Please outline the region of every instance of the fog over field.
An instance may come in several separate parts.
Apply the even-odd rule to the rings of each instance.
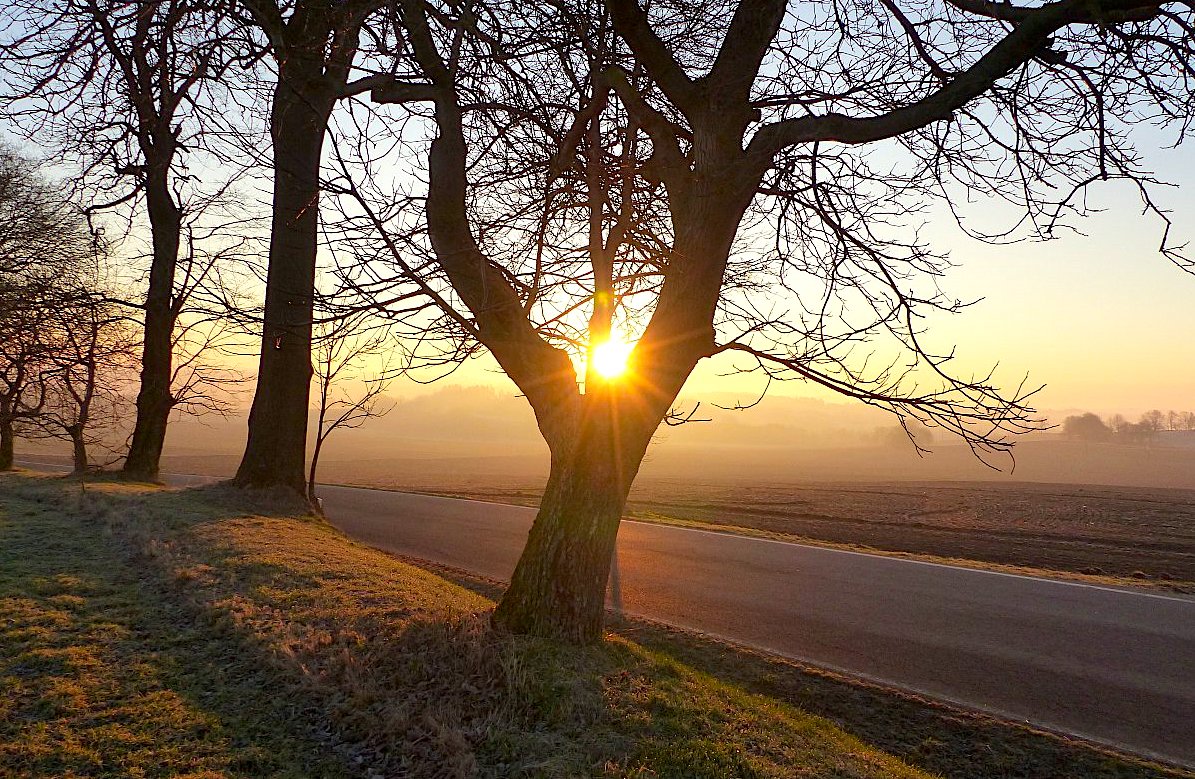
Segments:
[[[660,429],[641,471],[641,478],[709,482],[795,483],[837,481],[932,481],[1051,482],[1148,487],[1195,488],[1195,433],[1161,431],[1147,444],[1084,443],[1066,440],[1056,429],[1024,436],[1015,448],[1016,462],[997,460],[1002,472],[985,467],[967,449],[942,432],[931,430],[925,443],[932,453],[919,458],[891,416],[862,404],[773,395],[747,411],[723,410],[712,403],[733,406],[738,397],[705,397],[694,418],[708,420]],[[414,397],[398,398],[393,411],[359,429],[335,431],[321,458],[321,481],[417,487],[446,487],[502,483],[537,486],[547,477],[548,455],[525,399],[492,387],[444,386]],[[231,476],[243,448],[246,421],[242,415],[223,419],[209,415],[199,420],[184,416],[171,427],[166,446],[167,468]],[[1044,414],[1055,423],[1081,410],[1063,409]],[[693,408],[693,401],[681,405],[685,412]]]

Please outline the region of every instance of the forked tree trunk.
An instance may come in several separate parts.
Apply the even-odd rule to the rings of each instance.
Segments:
[[[140,479],[157,479],[173,399],[171,393],[174,320],[173,296],[180,241],[181,215],[168,189],[167,170],[152,173],[146,191],[153,246],[153,255],[146,301],[140,390],[138,394],[136,424],[123,468],[124,475]]]
[[[570,448],[552,457],[551,474],[533,526],[511,583],[494,614],[494,625],[511,632],[535,635],[581,644],[601,639],[606,589],[618,528],[631,484],[643,458],[652,431],[621,418],[611,402],[588,397],[584,419]]]
[[[5,415],[0,421],[0,471],[5,471],[12,470],[14,466],[15,433],[13,424],[10,418]]]
[[[247,446],[235,480],[244,486],[284,486],[305,494],[306,445],[312,368],[311,351],[317,241],[320,156],[332,99],[291,87],[305,82],[307,75],[285,71],[275,93],[271,120],[274,151],[274,200],[263,330],[257,387],[250,415]]]
[[[697,199],[678,230],[676,251],[692,260],[694,271],[669,277],[648,330],[636,351],[651,380],[633,390],[625,385],[606,400],[587,392],[583,402],[584,419],[571,446],[559,455],[554,445],[551,474],[537,517],[508,589],[494,613],[494,624],[502,629],[584,644],[601,639],[607,583],[618,527],[630,489],[651,438],[699,359],[714,346],[713,316],[726,258],[748,198],[715,191],[711,196]]]

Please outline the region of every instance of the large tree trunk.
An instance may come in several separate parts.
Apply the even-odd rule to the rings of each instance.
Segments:
[[[618,398],[587,396],[582,422],[570,445],[555,447],[548,484],[526,546],[508,588],[494,614],[494,624],[508,631],[548,637],[575,643],[588,643],[601,638],[607,582],[619,524],[631,484],[644,456],[654,425],[644,425],[642,418],[618,414]]]
[[[236,477],[237,483],[248,486],[286,486],[301,494],[305,493],[305,457],[312,369],[311,348],[317,242],[320,156],[333,99],[297,88],[310,77],[285,67],[275,92],[271,123],[274,152],[274,200],[262,343],[256,392],[250,415],[247,446]]]
[[[72,457],[74,474],[85,474],[88,469],[89,463],[89,458],[83,434],[83,430],[81,429],[73,429],[69,431],[72,443]]]
[[[181,215],[169,190],[166,170],[155,170],[147,183],[146,196],[153,243],[153,255],[146,301],[140,390],[137,399],[137,417],[130,447],[123,468],[125,475],[141,479],[153,479],[158,476],[169,416],[173,405],[171,390],[175,312],[173,306],[174,285],[180,242]]]
[[[5,471],[12,470],[14,466],[14,456],[15,434],[14,428],[12,420],[5,415],[0,421],[0,471]]]
[[[643,367],[637,376],[634,364],[621,386],[587,386],[579,429],[565,447],[548,440],[553,452],[550,478],[540,508],[510,585],[493,616],[496,627],[583,644],[601,639],[607,582],[618,528],[626,500],[651,438],[698,361],[714,347],[713,317],[722,275],[739,216],[745,208],[745,199],[710,198],[697,199],[678,230],[677,253],[690,259],[692,271],[670,275],[634,359]]]

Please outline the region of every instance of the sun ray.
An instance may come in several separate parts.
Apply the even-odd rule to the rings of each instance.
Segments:
[[[633,345],[615,339],[611,339],[600,343],[593,347],[590,358],[593,370],[604,379],[610,380],[619,378],[626,372]]]

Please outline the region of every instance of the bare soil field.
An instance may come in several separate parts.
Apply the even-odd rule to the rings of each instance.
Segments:
[[[764,486],[693,489],[670,485],[646,485],[634,498],[632,512],[654,512],[686,519],[741,526],[838,543],[857,544],[881,549],[1093,574],[1128,576],[1144,573],[1151,578],[1195,581],[1195,491],[1035,484],[1002,485],[965,483],[957,484],[909,484],[841,485],[808,487]]]

